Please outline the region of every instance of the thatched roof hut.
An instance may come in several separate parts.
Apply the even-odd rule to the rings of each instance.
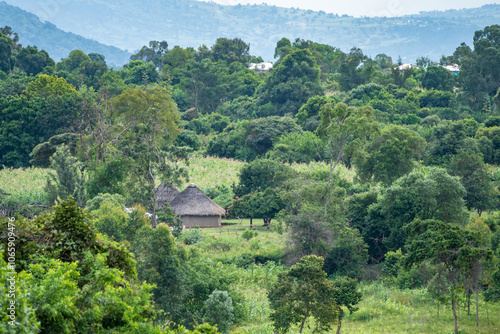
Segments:
[[[183,191],[176,196],[170,203],[170,207],[183,221],[185,226],[190,227],[198,226],[201,227],[215,227],[220,226],[220,222],[221,216],[225,215],[225,210],[208,197],[197,187],[193,184],[191,184]]]
[[[179,194],[179,191],[174,186],[169,183],[165,181],[166,182],[164,182],[158,186],[156,194],[156,205],[159,209],[160,208],[164,207],[166,203],[170,204],[175,197]]]

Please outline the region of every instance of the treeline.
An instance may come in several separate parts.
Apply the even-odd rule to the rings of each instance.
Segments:
[[[208,195],[218,199],[232,217],[260,218],[288,236],[289,244],[283,260],[292,265],[308,254],[324,257],[323,269],[331,276],[368,277],[367,265],[381,269],[386,280],[401,287],[429,286],[440,300],[450,300],[454,308],[460,285],[468,299],[482,287],[491,302],[498,298],[498,253],[500,237],[498,176],[500,121],[497,110],[500,96],[500,26],[490,26],[475,33],[473,49],[464,44],[436,63],[422,56],[412,68],[381,53],[372,60],[355,47],[347,54],[334,47],[309,41],[281,39],[275,49],[276,61],[271,71],[260,73],[248,69],[249,63],[263,60],[249,55],[249,45],[239,39],[219,38],[212,47],[169,49],[167,42],[153,41],[143,48],[120,70],[109,69],[103,56],[76,50],[56,64],[45,51],[19,45],[17,35],[7,27],[1,29],[0,88],[0,164],[6,167],[50,166],[54,171],[46,186],[48,206],[73,196],[50,212],[19,224],[24,241],[21,268],[42,292],[51,281],[45,281],[42,274],[55,267],[58,276],[70,275],[74,282],[66,287],[74,297],[71,315],[66,308],[50,310],[60,315],[58,328],[72,328],[89,318],[97,327],[130,330],[154,318],[148,292],[164,314],[159,319],[191,327],[204,318],[203,305],[210,298],[227,298],[214,291],[226,290],[235,302],[234,313],[236,318],[239,296],[230,289],[231,276],[217,275],[214,268],[176,243],[165,223],[180,232],[171,210],[157,206],[157,185],[162,182],[177,185],[188,176],[183,166],[193,152],[249,161],[240,172],[239,184],[230,189],[211,189]],[[112,310],[93,313],[87,310],[95,305],[87,284],[105,272],[110,284],[127,290],[107,291],[105,283],[99,293],[122,293],[126,305],[131,289],[143,295],[141,315]],[[326,161],[330,170],[311,173],[293,172],[288,163]],[[356,176],[350,181],[338,174],[340,164],[352,169]],[[45,329],[52,318],[37,307],[37,318]],[[87,211],[96,213],[95,227],[102,233],[95,235]],[[136,205],[137,216],[125,215],[125,206]],[[17,206],[2,192],[2,206]],[[442,66],[454,64],[461,67],[457,75]],[[151,214],[151,221],[143,219],[146,208]],[[137,266],[132,263],[130,251],[137,256]],[[31,268],[27,259],[37,259]],[[119,283],[130,278],[130,286]],[[155,288],[139,282],[155,283]]]

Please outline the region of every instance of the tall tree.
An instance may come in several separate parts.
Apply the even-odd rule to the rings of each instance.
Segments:
[[[457,299],[457,278],[475,259],[484,258],[490,258],[494,255],[491,249],[484,248],[478,243],[477,236],[464,230],[455,223],[447,223],[437,220],[423,220],[417,219],[404,228],[409,237],[407,245],[408,254],[405,258],[405,265],[408,269],[413,265],[426,260],[430,260],[437,264],[442,264],[445,269],[445,274],[448,284],[454,319],[455,334],[459,334],[458,325],[458,321],[456,309]]]
[[[269,290],[268,295],[272,312],[270,317],[276,330],[281,333],[286,333],[293,324],[300,324],[299,333],[302,333],[306,320],[310,317],[314,317],[316,324],[316,330],[321,331],[328,331],[334,322],[339,311],[339,307],[335,299],[335,288],[333,283],[326,278],[326,273],[322,270],[323,264],[323,259],[314,255],[302,257],[300,262],[291,267],[288,271],[279,273],[277,283]]]
[[[328,143],[329,149],[329,159],[330,171],[329,182],[331,183],[334,170],[345,155],[346,151],[353,152],[361,147],[363,143],[370,134],[378,131],[379,127],[374,118],[373,112],[373,108],[369,106],[359,107],[350,107],[344,103],[339,103],[334,106],[330,104],[325,105],[320,112],[321,117],[319,126],[317,131],[320,137],[325,138]]]
[[[283,59],[272,71],[270,75],[265,82],[260,97],[262,105],[270,102],[275,110],[274,113],[282,116],[286,114],[296,114],[301,106],[311,97],[317,95],[322,95],[323,91],[321,87],[320,78],[320,69],[314,57],[308,49],[294,51],[283,58]]]
[[[424,151],[426,144],[425,140],[413,131],[400,126],[391,125],[384,128],[379,135],[375,136],[361,152],[355,156],[353,163],[357,166],[358,175],[361,179],[378,181],[387,184],[391,183],[400,177],[410,172],[415,167],[415,160],[419,159]]]
[[[178,160],[187,160],[186,150],[176,148],[171,145],[178,133],[178,125],[180,115],[169,91],[159,87],[154,87],[147,90],[135,89],[128,89],[112,100],[113,107],[110,112],[115,121],[116,132],[124,132],[117,147],[123,154],[133,161],[133,167],[131,171],[133,178],[132,186],[139,202],[144,203],[152,213],[152,224],[156,225],[156,185],[166,180],[174,184],[178,184],[181,177],[187,177],[185,170],[177,165]]]

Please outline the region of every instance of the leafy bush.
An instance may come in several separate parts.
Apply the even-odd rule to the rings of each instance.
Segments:
[[[193,229],[187,229],[183,230],[181,236],[180,234],[179,240],[187,245],[193,245],[203,241],[204,237],[203,233],[199,227],[197,227]]]
[[[248,241],[249,240],[254,237],[258,235],[257,231],[255,231],[248,229],[244,229],[246,230],[242,233],[242,237]]]
[[[222,333],[228,333],[230,328],[233,323],[234,317],[234,309],[231,297],[228,295],[227,291],[223,291],[215,290],[204,303],[205,313],[204,319],[209,323],[218,326]]]

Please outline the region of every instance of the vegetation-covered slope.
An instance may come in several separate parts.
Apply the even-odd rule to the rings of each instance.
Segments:
[[[356,46],[372,57],[379,53],[385,53],[393,57],[406,57],[405,62],[411,62],[420,56],[428,56],[435,60],[444,54],[449,54],[462,42],[471,43],[471,37],[475,31],[485,26],[499,22],[500,16],[500,5],[490,5],[474,9],[452,10],[441,12],[426,12],[416,15],[391,18],[356,18],[308,10],[290,9],[264,5],[247,5],[227,6],[191,0],[144,1],[134,0],[121,1],[113,0],[67,1],[46,6],[35,0],[7,0],[7,2],[27,10],[65,30],[131,51],[141,48],[145,40],[166,40],[171,46],[194,47],[203,44],[212,45],[217,37],[238,37],[250,43],[252,54],[259,55],[268,60],[272,60],[276,43],[282,37],[307,39],[341,48],[344,52]],[[18,27],[16,31],[22,32]]]
[[[20,9],[20,8],[9,5],[4,2],[0,2],[0,26],[9,26],[20,35],[20,43],[26,46],[36,46],[41,49],[45,50],[57,61],[68,56],[71,51],[77,49],[84,51],[86,53],[98,53],[104,55],[108,64],[112,66],[122,65],[127,62],[130,56],[128,52],[113,46],[105,45],[93,39],[86,38],[67,31],[63,31],[50,22],[41,22],[37,16]]]

